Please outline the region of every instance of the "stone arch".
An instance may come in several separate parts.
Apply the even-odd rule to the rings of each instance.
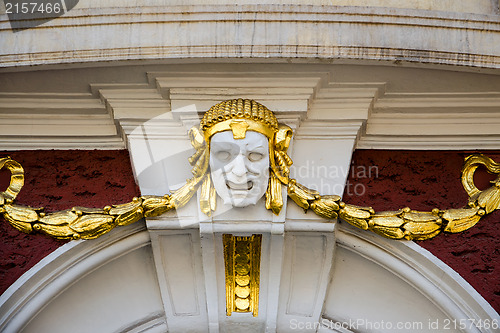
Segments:
[[[111,332],[163,332],[168,330],[168,323],[163,310],[153,259],[150,237],[143,224],[139,224],[117,229],[108,235],[92,241],[74,241],[65,245],[44,259],[14,283],[0,298],[1,330],[5,332],[68,332],[102,331]],[[312,331],[325,332],[334,331],[335,325],[352,324],[351,330],[362,332],[386,331],[398,323],[421,323],[422,327],[414,325],[415,331],[432,331],[429,327],[430,323],[438,322],[441,326],[453,319],[493,320],[498,316],[488,303],[459,275],[434,256],[413,242],[395,242],[342,225],[336,232],[337,239],[332,272],[320,321]],[[300,319],[280,318],[276,329],[281,332],[300,331]],[[191,320],[186,316],[184,328],[199,332],[208,331],[208,324],[204,327],[190,327]],[[475,327],[469,326],[461,332],[476,332]],[[482,328],[484,332],[492,331]]]

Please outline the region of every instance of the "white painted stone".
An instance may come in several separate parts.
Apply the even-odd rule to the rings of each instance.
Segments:
[[[430,253],[413,242],[408,241],[394,242],[359,230],[344,224],[340,229],[337,238],[338,245],[334,270],[322,317],[329,324],[355,324],[349,328],[357,332],[372,332],[374,325],[386,325],[381,331],[387,331],[387,325],[410,325],[405,331],[425,331],[432,332],[429,322],[438,322],[441,328],[449,321],[466,321],[479,320],[498,321],[500,317],[492,307],[470,290],[474,289],[449,267]],[[461,332],[495,332],[493,328],[469,326],[462,329]],[[475,305],[463,306],[474,299]],[[395,304],[401,304],[400,309],[396,308]]]
[[[470,13],[479,13],[488,14],[496,10],[494,1],[486,0],[480,0],[472,2],[465,0],[422,0],[418,1],[406,0],[336,0],[335,6],[363,6],[407,8],[430,10],[451,11]],[[77,8],[86,8],[113,7],[117,6],[128,7],[133,7],[150,4],[150,2],[133,0],[89,0],[82,3],[78,3]],[[236,0],[234,1],[226,0],[156,0],[154,4],[158,6],[165,5],[189,5],[212,4],[237,4],[241,5],[250,3],[248,0]],[[326,0],[298,0],[294,1],[288,0],[260,0],[257,2],[250,2],[261,4],[273,4],[277,5],[286,4],[321,5],[331,5],[333,2]]]
[[[295,135],[292,157],[294,163],[291,169],[291,177],[307,187],[316,190],[321,194],[334,194],[342,196],[346,186],[350,168],[351,158],[363,121],[334,121],[326,119],[314,119],[302,122]],[[325,219],[310,213],[305,215],[302,209],[294,204],[290,204],[287,213],[287,219],[299,221],[303,219],[321,221]]]
[[[267,189],[270,174],[269,153],[269,139],[264,135],[260,133],[252,131],[247,131],[244,139],[234,139],[232,131],[226,131],[214,134],[210,140],[210,172],[212,181],[216,191],[223,201],[224,205],[230,205],[233,207],[244,207],[256,204],[258,200],[262,198]]]
[[[285,239],[285,245],[284,249],[285,255],[282,278],[280,288],[280,298],[278,318],[278,327],[285,333],[293,320],[313,327],[320,320],[324,302],[324,296],[331,277],[331,269],[335,252],[335,238],[333,232],[287,232]],[[303,332],[315,332],[316,330],[302,329]]]
[[[86,241],[73,241],[64,245],[42,260],[24,275],[0,297],[0,332],[67,332],[69,326],[74,332],[103,331],[130,331],[140,326],[153,331],[167,330],[152,258],[148,232],[144,232],[144,224],[138,224],[118,229],[92,242]]]
[[[71,282],[70,286],[60,294],[45,305],[42,312],[32,318],[28,324],[23,328],[22,332],[49,332],[60,333],[67,332],[70,326],[72,332],[107,331],[120,331],[127,327],[133,326],[137,321],[141,322],[148,321],[161,315],[163,311],[158,298],[158,285],[151,260],[151,247],[142,247],[128,253],[121,258],[116,258],[89,274]],[[53,322],[57,317],[57,325]]]
[[[190,166],[187,160],[194,151],[191,146],[187,136],[187,130],[178,122],[153,118],[154,119],[130,123],[122,120],[121,125],[127,136],[127,142],[135,175],[142,193],[153,195],[163,195],[182,186],[188,178],[192,177],[190,170]]]
[[[198,229],[189,229],[179,230],[150,228],[151,239],[156,269],[169,332],[186,332],[186,321],[190,322],[190,332],[208,332],[208,325],[203,267],[201,257],[200,237]],[[156,219],[161,224],[169,222],[165,220]]]
[[[140,224],[116,229],[100,239],[89,241],[73,241],[61,247],[33,267],[0,296],[0,331],[5,332],[39,332],[42,327],[49,332],[67,332],[67,326],[74,330],[89,328],[93,331],[147,332],[166,332],[170,327],[163,313],[158,283],[155,279],[155,266],[148,253],[149,236]],[[346,226],[341,226],[337,236],[336,262],[332,280],[328,280],[328,296],[320,318],[315,324],[319,326],[318,332],[353,332],[345,329],[329,329],[329,325],[342,324],[359,318],[376,323],[393,321],[428,324],[429,320],[473,319],[487,321],[500,320],[498,313],[459,275],[431,254],[413,242],[396,242]],[[268,298],[277,293],[276,279],[281,275],[280,257],[272,247],[284,248],[274,237],[282,234],[283,230],[264,235],[262,276],[268,276],[261,285]],[[266,317],[266,328],[257,324],[257,332],[275,332],[306,331],[298,327],[311,322],[310,318],[305,320],[289,320],[274,326],[271,317],[278,307],[268,300],[261,303],[262,315]],[[223,286],[222,263],[218,260],[208,280],[212,289],[206,289],[208,315],[222,304],[217,287]],[[227,322],[220,327],[248,327],[253,317],[243,314],[238,317],[227,317],[216,311],[215,316]],[[185,332],[206,329],[217,333],[219,329],[218,319],[201,328],[195,327],[189,316],[181,320]],[[220,234],[217,242],[202,237],[200,241],[218,245],[212,251],[212,260],[221,247]],[[322,235],[305,233],[316,237],[313,248],[322,252]],[[463,332],[496,332],[483,327],[478,329],[467,329]],[[294,270],[302,280],[303,274],[297,266]],[[201,236],[214,234],[204,231]],[[307,250],[302,245],[295,249]],[[359,332],[367,332],[359,326]],[[306,300],[313,295],[305,294]],[[234,324],[241,319],[242,325]],[[259,315],[258,322],[265,319]],[[210,304],[215,299],[214,309]],[[204,261],[204,272],[208,272]]]
[[[259,59],[277,58],[281,59],[342,60],[405,62],[437,65],[442,64],[498,69],[500,52],[498,12],[498,5],[489,0],[471,2],[444,0],[411,1],[381,0],[367,6],[368,1],[345,1],[336,6],[325,0],[303,3],[239,1],[235,3],[226,0],[213,3],[193,1],[182,5],[176,0],[171,2],[162,1],[153,6],[148,2],[138,1],[131,7],[104,2],[86,8],[83,3],[57,19],[49,21],[40,26],[15,33],[11,31],[7,15],[3,14],[0,20],[0,67],[129,60],[208,59],[218,58]]]

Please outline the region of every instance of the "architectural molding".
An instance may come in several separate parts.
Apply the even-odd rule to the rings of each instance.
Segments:
[[[197,229],[183,229],[179,230],[152,228],[150,232],[156,271],[169,330],[171,332],[181,331],[186,328],[186,319],[192,326],[192,332],[205,332],[207,324],[207,300],[205,292],[203,264],[201,258],[201,250],[199,233]]]
[[[150,316],[137,321],[129,325],[124,326],[117,330],[117,332],[138,333],[142,333],[146,332],[151,333],[163,333],[168,331],[167,323],[164,317],[162,312],[158,312],[160,313],[155,313]]]
[[[462,92],[408,93],[387,93],[377,99],[366,125],[366,129],[362,134],[356,148],[375,149],[498,149],[500,145],[500,135],[498,129],[500,125],[500,93],[495,91],[489,92]]]
[[[466,136],[457,134],[457,135],[444,136],[436,135],[434,136],[430,135],[425,137],[415,136],[371,135],[362,135],[356,145],[356,149],[373,149],[406,150],[466,150],[496,150],[500,149],[500,138],[496,135],[468,135]]]
[[[247,331],[246,326],[252,325],[251,331],[260,330],[273,333],[291,317],[311,321],[319,320],[332,265],[335,240],[333,230],[317,223],[305,227],[298,223],[285,235],[285,217],[300,220],[304,214],[299,210],[288,210],[286,193],[283,193],[283,208],[277,217],[265,208],[261,198],[255,206],[234,209],[217,198],[217,209],[209,217],[201,213],[197,203],[176,210],[176,216],[166,219],[148,221],[165,310],[171,332],[183,331],[185,317],[191,317],[200,324],[194,325],[204,332],[205,322],[210,332],[229,331]],[[156,73],[149,76],[163,96],[168,96],[172,110],[168,121],[162,116],[149,120],[145,119],[139,130],[131,130],[128,119],[118,119],[119,124],[124,124],[134,169],[142,192],[152,193],[147,184],[159,184],[158,172],[149,174],[143,173],[145,164],[169,159],[161,168],[167,175],[175,169],[189,171],[185,155],[182,159],[179,147],[184,147],[186,153],[190,151],[188,137],[163,135],[150,136],[149,131],[156,129],[162,121],[173,125],[180,129],[183,125],[186,133],[191,126],[198,126],[201,114],[220,100],[230,99],[236,93],[246,92],[262,98],[261,103],[271,103],[279,120],[286,120],[299,134],[287,153],[306,158],[301,160],[297,159],[299,164],[321,151],[334,148],[336,153],[322,159],[320,164],[348,167],[356,139],[363,122],[346,120],[339,124],[325,117],[321,112],[311,112],[308,107],[323,79],[328,77],[327,72],[321,75],[296,73],[288,75],[257,73],[248,76],[244,72],[171,75],[167,73]],[[262,246],[258,310],[260,315],[253,319],[251,314],[235,313],[226,317],[226,284],[222,242],[223,235],[250,236],[254,233],[262,233]],[[190,247],[194,242],[201,250],[201,256],[179,260],[178,255],[172,256],[162,246],[169,235],[183,243],[177,247]],[[191,291],[204,289],[206,297],[206,311],[193,311],[204,307],[201,297],[187,297],[193,293],[185,291],[186,297],[179,298],[174,295],[185,288],[190,276],[197,279],[191,285]],[[314,281],[318,284],[316,292],[307,296],[311,301],[297,312],[298,301],[306,297],[303,293],[309,290],[300,285],[305,281]],[[283,273],[283,265],[297,268],[299,264],[308,265],[308,269],[294,271],[293,279],[283,283],[287,278]],[[196,233],[185,229],[189,226],[199,225],[200,243],[186,240],[189,234],[192,240]],[[191,311],[180,317],[176,312],[176,304],[186,305]],[[340,195],[346,181],[346,176],[333,180]],[[319,136],[323,140],[315,144],[319,150],[304,152],[308,145]],[[323,260],[311,262],[304,259],[321,250]],[[176,280],[168,277],[172,270],[184,272],[184,279]],[[311,253],[310,247],[303,245],[313,239],[316,245]],[[104,99],[112,111],[117,101]],[[318,179],[309,175],[302,179],[310,182]],[[199,264],[186,267],[186,263],[201,260]],[[163,193],[167,193],[171,185],[163,184]],[[194,266],[202,267],[203,271],[194,272]],[[167,262],[178,263],[176,267],[168,266]],[[171,229],[178,224],[182,232]],[[204,277],[204,284],[200,282],[200,277]],[[366,101],[366,92],[362,96]]]
[[[363,149],[471,149],[500,149],[500,135],[498,131],[500,115],[500,94],[495,89],[474,91],[396,92],[387,90],[389,82],[340,82],[325,65],[325,71],[275,71],[272,65],[268,71],[157,71],[145,72],[148,83],[91,83],[89,93],[33,93],[20,91],[0,93],[0,144],[3,150],[32,149],[119,149],[132,145],[124,138],[139,138],[147,135],[151,141],[169,137],[185,140],[188,127],[196,124],[202,112],[221,100],[242,96],[255,98],[277,113],[279,119],[296,128],[295,138],[305,137],[320,139],[325,135],[340,138],[358,137],[355,147]],[[359,133],[354,127],[362,126]]]
[[[93,242],[79,241],[73,241],[62,246],[43,259],[23,275],[0,296],[0,330],[6,332],[31,331],[27,328],[34,319],[35,314],[42,312],[51,302],[73,286],[78,285],[81,280],[120,257],[125,257],[136,250],[149,245],[150,241],[148,234],[144,232],[144,223],[139,223],[117,230]],[[64,311],[62,308],[57,326],[61,333],[68,329],[63,326],[61,320],[87,320],[75,314],[73,319],[63,316]],[[65,306],[70,313],[73,308]],[[120,322],[117,328],[123,326],[124,322]],[[56,326],[49,331],[56,332]],[[32,327],[33,331],[37,331],[35,327]],[[127,319],[133,321],[134,317]]]
[[[413,288],[433,302],[428,311],[432,311],[431,306],[444,313],[447,318],[481,321],[488,320],[492,322],[500,320],[499,314],[457,273],[429,252],[413,242],[403,241],[389,244],[388,240],[362,232],[342,223],[337,234],[337,243],[339,247],[360,256],[394,274],[403,278],[408,285],[405,294],[409,296],[411,292],[408,287]],[[394,313],[387,312],[380,308],[375,303],[363,304],[358,302],[354,304],[365,307],[364,313],[359,313],[357,318],[364,318],[368,321],[372,318],[377,318],[378,321],[397,318],[400,322],[405,322],[404,308],[399,316],[394,317]],[[326,301],[322,318],[327,322],[341,322],[348,321],[349,317],[342,316],[343,309],[348,309],[350,305],[342,302],[342,296],[337,294],[339,300],[332,302]],[[366,281],[360,289],[369,293],[377,294],[381,290],[370,286],[368,277],[353,274],[351,283]],[[467,332],[494,332],[495,328],[476,327],[472,325],[460,331]],[[424,314],[422,321],[423,327],[428,324],[428,315]],[[330,287],[332,291],[338,290],[339,284],[332,283]],[[335,270],[340,270],[336,267],[333,274],[333,281],[339,277]],[[413,311],[412,315],[415,321],[419,315]],[[343,257],[337,257],[337,262],[341,261]],[[323,330],[328,333],[335,330]],[[358,327],[358,331],[366,331]],[[330,297],[336,297],[333,292]],[[357,297],[352,294],[347,297]],[[341,308],[334,306],[342,304]],[[390,293],[393,290],[384,290]],[[373,299],[378,299],[372,295]],[[331,312],[335,308],[335,313]],[[386,317],[390,313],[390,318]]]
[[[88,93],[33,93],[23,92],[7,93],[0,93],[0,146],[6,150],[39,149],[66,149],[76,147],[87,149],[123,149],[124,145],[113,118],[101,102]]]
[[[295,138],[306,137],[319,139],[328,133],[338,138],[358,137],[355,147],[363,149],[500,149],[500,135],[498,131],[500,115],[500,95],[495,89],[472,92],[452,91],[418,92],[387,92],[387,82],[338,82],[325,66],[325,71],[275,71],[272,67],[266,71],[207,71],[203,72],[159,71],[146,72],[148,83],[91,83],[89,93],[50,93],[6,92],[0,93],[0,144],[3,150],[35,149],[121,149],[132,144],[123,138],[140,138],[147,134],[150,141],[170,137],[186,140],[187,129],[198,121],[200,114],[216,103],[224,99],[243,96],[255,98],[276,112],[281,121],[297,127],[297,118],[302,122],[295,134]],[[361,128],[359,134],[352,126]]]
[[[500,320],[499,316],[483,298],[459,275],[431,254],[413,242],[405,241],[395,242],[342,224],[337,231],[338,246],[332,279],[327,278],[327,299],[321,311],[321,317],[312,322],[333,323],[351,319],[364,318],[368,320],[374,316],[380,320],[389,313],[398,320],[405,321],[408,315],[407,310],[397,302],[385,302],[383,298],[379,299],[385,306],[377,306],[377,298],[361,299],[359,293],[349,289],[348,294],[338,289],[344,284],[360,283],[361,292],[368,290],[366,297],[382,292],[387,292],[382,285],[373,285],[373,279],[380,278],[379,282],[390,281],[395,292],[401,290],[414,316],[413,320],[419,320],[421,313],[415,311],[415,304],[423,305],[419,311],[437,311],[441,320],[467,318],[479,320]],[[57,321],[49,321],[54,325],[48,329],[52,332],[58,332],[57,327],[65,333],[64,318],[70,318],[76,332],[81,315],[74,303],[71,307],[59,300],[72,299],[78,295],[78,289],[70,286],[86,285],[94,274],[100,274],[120,258],[126,258],[137,249],[149,245],[149,234],[144,232],[144,225],[140,224],[116,229],[107,235],[93,241],[73,241],[63,246],[45,258],[13,284],[0,298],[1,330],[6,331],[16,331],[31,332],[30,323],[35,324],[39,317],[57,312],[66,314]],[[101,317],[106,312],[109,328],[117,324],[117,332],[131,331],[140,332],[146,329],[156,332],[170,328],[170,322],[159,309],[153,310],[140,318],[126,318],[128,325],[119,314],[120,307],[108,308],[107,302],[96,299],[87,315]],[[138,287],[144,293],[152,287],[151,281],[140,280],[138,284],[125,286],[122,292]],[[277,331],[285,331],[301,321],[277,321]],[[373,269],[373,275],[363,275],[355,269],[359,263],[365,263],[369,269]],[[184,325],[183,331],[192,325],[190,317],[180,317],[180,325]],[[494,329],[483,328],[464,329],[463,332],[494,332]],[[118,281],[123,271],[119,269],[107,278]],[[286,256],[284,270],[290,270],[290,258]],[[337,264],[344,260],[350,260],[351,268]],[[317,332],[334,332],[323,325]],[[305,295],[314,298],[316,293],[312,290]],[[305,232],[305,237],[320,235]],[[368,317],[363,317],[366,309],[371,313]],[[208,331],[208,323],[199,330]],[[213,291],[207,290],[207,297],[211,297]],[[279,311],[284,311],[284,304],[280,304]],[[135,299],[131,306],[137,305],[139,300]],[[154,270],[152,261],[147,264]],[[429,324],[426,316],[423,325]],[[348,330],[337,330],[337,332],[351,332]],[[298,273],[301,267],[294,267]],[[156,280],[154,288],[159,288]],[[320,249],[322,240],[318,239]],[[93,323],[87,322],[87,328]],[[356,307],[351,307],[354,300]],[[296,265],[298,258],[295,252]],[[131,274],[129,266],[127,274]],[[366,331],[359,328],[360,333]],[[338,310],[332,314],[332,309]],[[351,301],[343,298],[350,297]]]
[[[126,7],[75,8],[61,17],[18,34],[10,32],[10,24],[5,13],[0,19],[0,31],[3,37],[0,43],[0,67],[4,67],[125,60],[236,58],[258,59],[263,58],[296,58],[338,60],[374,60],[401,63],[440,64],[478,68],[500,69],[499,45],[500,27],[497,16],[401,8],[396,11],[390,8],[337,6],[250,4],[244,2],[237,4],[142,7],[140,13],[135,14]],[[103,35],[98,41],[79,37],[83,35]],[[42,43],[30,43],[31,37],[35,32]],[[411,32],[412,38],[408,39],[400,30]],[[466,39],[468,43],[455,43],[459,39]],[[122,31],[130,31],[130,37],[125,37]],[[120,35],[124,38],[105,38]],[[66,37],[53,39],[53,35]],[[450,33],[457,36],[449,39]],[[350,36],[349,41],[343,36]]]

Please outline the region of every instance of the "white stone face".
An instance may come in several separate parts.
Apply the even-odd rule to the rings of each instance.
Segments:
[[[231,131],[217,133],[212,136],[210,144],[210,167],[212,180],[217,193],[222,199],[224,204],[228,204],[234,207],[245,207],[249,205],[254,205],[265,193],[268,185],[269,173],[269,145],[268,138],[264,135],[260,133],[252,131],[247,131],[245,139],[234,139]]]

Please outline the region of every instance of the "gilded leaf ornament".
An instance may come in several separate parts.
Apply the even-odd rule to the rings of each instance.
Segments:
[[[4,192],[0,192],[0,212],[13,227],[25,233],[40,232],[59,239],[94,239],[108,232],[117,226],[129,225],[145,217],[159,216],[170,210],[182,207],[191,199],[200,187],[200,208],[204,214],[210,215],[215,211],[217,194],[210,173],[210,140],[215,134],[231,130],[235,139],[240,140],[245,138],[248,131],[253,131],[264,135],[269,141],[269,173],[265,204],[275,215],[279,214],[283,206],[282,186],[286,186],[288,195],[303,211],[311,210],[320,217],[331,220],[339,218],[358,228],[371,231],[390,239],[423,240],[433,238],[442,232],[455,233],[464,231],[472,227],[484,216],[500,208],[500,164],[486,156],[479,154],[468,156],[463,167],[461,180],[465,190],[469,196],[469,201],[464,208],[440,210],[436,208],[428,212],[416,211],[407,207],[394,211],[376,212],[370,207],[360,207],[343,202],[338,195],[323,195],[300,184],[296,180],[289,177],[292,160],[286,153],[293,135],[289,126],[278,123],[273,113],[263,105],[252,100],[236,99],[218,103],[205,113],[199,127],[192,128],[188,133],[195,152],[189,159],[193,176],[178,190],[163,196],[155,196],[145,195],[134,198],[128,203],[97,208],[74,207],[63,211],[47,213],[43,208],[34,208],[13,203],[24,185],[24,170],[19,163],[8,157],[0,159],[0,168],[7,168],[11,174],[10,184]],[[480,191],[473,182],[474,173],[480,166],[485,167],[488,172],[497,176],[490,187]]]

